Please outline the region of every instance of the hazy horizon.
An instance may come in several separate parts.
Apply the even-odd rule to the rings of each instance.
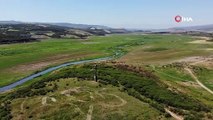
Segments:
[[[192,26],[212,24],[213,14],[210,13],[213,11],[212,4],[213,6],[213,1],[209,0],[204,1],[198,0],[189,0],[185,1],[181,0],[166,0],[162,1],[146,0],[107,0],[62,0],[64,1],[53,0],[0,0],[0,15],[1,13],[0,21],[6,21],[10,20],[26,22],[33,22],[56,23],[67,23],[84,24],[103,25],[111,27],[119,28],[152,29],[158,29],[175,27]],[[193,18],[193,22],[176,23],[174,19],[175,15],[180,15],[185,17],[189,17]]]

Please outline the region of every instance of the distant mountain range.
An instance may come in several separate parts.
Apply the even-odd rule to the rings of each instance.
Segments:
[[[0,21],[0,25],[17,25],[22,24],[24,25],[29,24],[34,25],[47,26],[51,26],[49,25],[55,26],[71,29],[77,29],[92,33],[93,34],[102,34],[102,35],[107,34],[120,33],[118,34],[122,33],[121,34],[125,33],[134,32],[134,31],[121,28],[117,29],[119,28],[113,28],[101,25],[95,25],[81,24],[65,23],[44,23],[40,22],[42,23],[36,22],[28,22],[12,21]]]
[[[64,27],[66,27],[78,29],[86,29],[90,28],[105,29],[112,29],[112,28],[105,26],[99,25],[95,25],[81,24],[66,23],[46,23],[32,22],[27,22],[13,21],[0,21],[0,24],[46,24],[59,26]]]
[[[176,31],[196,31],[209,32],[213,32],[213,24],[208,24],[210,25],[203,25],[195,26],[183,27],[179,27],[169,28],[169,30]]]
[[[103,29],[112,29],[110,27],[99,25],[94,25],[80,24],[66,23],[49,23],[47,24],[55,25],[59,26],[72,28],[83,29],[93,28],[94,26],[94,28]]]
[[[122,34],[129,33],[133,32],[125,29],[117,29],[99,25],[90,25],[82,24],[62,23],[35,23],[12,21],[0,21],[0,44],[18,43],[22,42],[26,42],[37,41],[41,39],[56,38],[63,38],[82,39],[86,39],[90,36],[94,35],[99,36],[104,36],[108,34]]]
[[[22,24],[24,22],[14,21],[0,21],[0,24]]]
[[[82,24],[66,23],[45,23],[33,22],[29,22],[13,21],[0,21],[0,24],[36,24],[53,25],[63,27],[78,29],[88,29],[92,28],[99,29],[107,30],[119,33],[124,33],[128,31],[129,32],[140,31],[138,30],[124,29],[120,29],[112,28],[107,26],[99,25],[94,25]],[[194,31],[209,32],[213,32],[213,24],[208,24],[210,25],[200,25],[196,26],[182,27],[176,27],[165,29],[154,29],[149,31],[151,31],[155,32],[156,31],[168,31],[172,32],[181,31]]]

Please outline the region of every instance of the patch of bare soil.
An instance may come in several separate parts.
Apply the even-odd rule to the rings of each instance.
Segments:
[[[46,105],[47,103],[47,97],[46,96],[42,98],[42,105]]]
[[[101,42],[81,42],[84,44],[99,44]]]
[[[77,88],[74,88],[62,91],[61,94],[64,95],[69,96],[80,93],[81,91],[80,92],[80,87],[75,87]]]
[[[199,62],[205,60],[206,60],[206,58],[201,56],[194,56],[192,57],[187,57],[177,61],[178,62],[183,62],[192,63]]]
[[[63,55],[59,55],[47,58],[44,60],[37,62],[26,64],[20,65],[13,68],[11,68],[15,71],[21,72],[30,71],[40,70],[41,69],[49,66],[52,65],[62,62],[64,62],[68,60],[69,60],[70,56],[71,55],[65,54]]]
[[[50,98],[52,102],[56,102],[58,101],[54,98],[52,97]]]
[[[179,120],[184,120],[184,118],[182,116],[178,115],[175,113],[171,111],[167,108],[165,108],[165,111],[171,115],[174,119]]]
[[[203,66],[210,69],[213,69],[213,56],[204,57],[202,56],[195,56],[193,57],[187,57],[180,60],[174,61],[177,62],[184,62],[188,63],[192,65],[196,65]]]
[[[178,84],[180,84],[184,86],[197,88],[201,88],[198,84],[194,82],[189,81],[187,82],[178,82]]]
[[[196,40],[188,43],[195,44],[213,44],[213,42],[212,42],[205,40]]]
[[[198,40],[196,40],[188,43],[195,44],[213,44],[213,42],[208,41],[212,39],[209,37],[193,37],[196,39]]]
[[[213,51],[213,48],[205,48],[207,49],[203,49],[209,51]]]
[[[77,101],[82,103],[86,103],[88,101],[81,100],[77,100]]]
[[[192,63],[192,65],[196,65],[205,67],[209,69],[213,69],[213,57],[209,58],[207,58],[203,60]]]
[[[89,108],[87,115],[87,116],[86,120],[92,120],[93,107],[93,105],[90,105]]]
[[[43,69],[51,65],[54,65],[64,63],[73,59],[78,59],[90,56],[94,56],[98,54],[96,53],[77,53],[73,54],[65,54],[57,55],[49,57],[46,58],[37,62],[28,63],[12,67],[13,68],[8,69],[8,71],[12,72],[16,73],[14,72],[19,72],[34,71]]]
[[[53,102],[57,102],[57,101],[54,97],[50,97],[47,96],[43,97],[41,102],[43,106],[44,105],[49,105],[47,103],[47,99],[49,99]]]
[[[197,36],[192,37],[198,40],[211,40],[211,37],[207,37]]]

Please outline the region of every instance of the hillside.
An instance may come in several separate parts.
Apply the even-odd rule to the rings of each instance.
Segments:
[[[126,119],[124,118],[133,119],[137,118],[140,119],[150,119],[165,118],[158,111],[151,107],[146,103],[140,101],[132,97],[125,93],[120,91],[118,87],[113,87],[109,85],[102,85],[96,82],[90,81],[85,81],[79,80],[75,78],[70,78],[66,79],[61,79],[57,81],[49,82],[46,88],[48,89],[54,86],[57,86],[57,90],[44,95],[36,95],[31,97],[25,98],[21,97],[15,99],[11,101],[11,114],[14,118],[14,119],[18,118],[23,119],[79,119],[77,120],[84,119],[88,120],[95,119],[103,119],[101,118],[110,119]],[[145,113],[148,111],[152,111],[152,113]]]
[[[104,29],[112,29],[110,27],[98,25],[94,25],[80,24],[66,23],[50,23],[48,24],[59,26],[72,28],[81,29],[95,28]]]
[[[56,38],[79,38],[84,39],[92,35],[91,33],[81,30],[76,29],[72,29],[65,27],[56,26],[47,24],[0,24],[0,43],[4,44],[5,43],[19,43],[24,42],[37,41],[41,39]]]
[[[2,118],[39,119],[84,119],[88,120],[95,119],[122,119],[126,118],[131,119],[170,119],[174,115],[180,118],[191,119],[206,117],[206,114],[212,118],[211,113],[212,108],[178,90],[173,86],[169,86],[163,82],[152,72],[143,68],[139,68],[135,69],[134,67],[118,63],[112,63],[93,64],[87,64],[79,66],[69,67],[52,73],[45,77],[39,78],[37,82],[14,92],[9,93],[6,98],[2,96],[3,104],[1,114]],[[95,65],[98,66],[97,72],[98,82],[94,82],[93,78]],[[147,111],[153,111],[148,113]]]
[[[0,44],[17,43],[22,43],[27,42],[38,41],[42,39],[56,38],[60,38],[79,39],[86,39],[90,36],[95,35],[100,36],[104,36],[107,34],[123,33],[127,33],[131,32],[124,29],[116,29],[103,26],[95,25],[74,24],[66,23],[28,23],[13,21],[0,21]]]

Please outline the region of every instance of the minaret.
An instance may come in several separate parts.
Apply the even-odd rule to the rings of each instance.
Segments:
[[[95,65],[94,68],[94,79],[97,83],[98,80],[97,75],[97,65]]]

